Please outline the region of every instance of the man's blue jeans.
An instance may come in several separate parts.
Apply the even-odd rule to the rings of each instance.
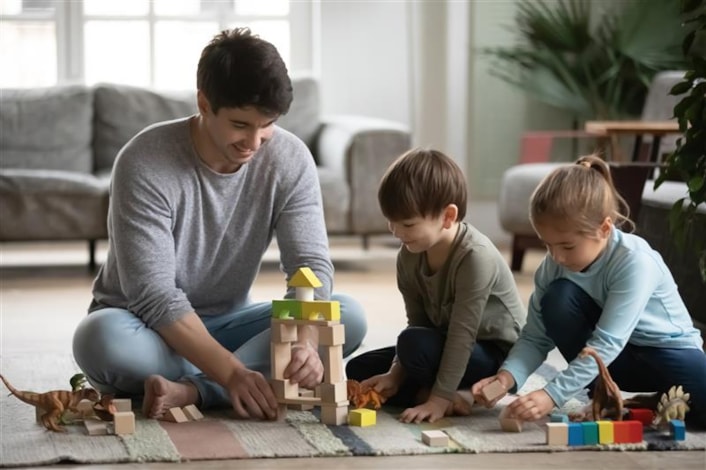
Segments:
[[[667,348],[640,346],[628,343],[620,354],[608,367],[610,374],[621,390],[629,392],[665,392],[675,385],[681,385],[685,391],[690,393],[690,409],[686,420],[701,427],[706,427],[706,356],[703,350]],[[566,279],[558,279],[551,283],[541,301],[542,316],[547,334],[553,341],[567,362],[573,361],[592,335],[602,311],[592,298],[576,284]]]
[[[172,381],[191,381],[199,391],[201,409],[230,406],[229,395],[224,388],[207,377],[195,366],[174,352],[163,340],[157,332],[147,327],[142,320],[128,310],[117,308],[106,308],[91,313],[82,320],[74,334],[73,347],[75,360],[92,385],[102,393],[139,397],[144,393],[144,379],[153,374],[159,374]],[[271,302],[252,303],[243,308],[218,316],[202,317],[203,322],[209,332],[222,346],[231,351],[249,368],[261,372],[268,378],[270,373],[270,344]],[[344,356],[348,356],[358,348],[366,333],[367,328],[365,316],[362,306],[350,296],[339,294],[331,298],[341,303],[341,321],[345,326]]]

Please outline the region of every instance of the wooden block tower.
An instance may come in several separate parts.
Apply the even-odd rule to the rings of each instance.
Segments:
[[[285,419],[287,405],[300,405],[319,406],[321,410],[321,423],[335,425],[346,424],[348,411],[347,390],[343,372],[343,363],[342,348],[345,338],[344,325],[340,323],[340,303],[336,301],[314,301],[314,289],[323,285],[310,268],[304,267],[299,269],[289,281],[288,286],[295,288],[296,299],[273,300],[271,333],[271,359],[272,387],[279,404],[278,419]],[[317,396],[311,396],[300,392],[297,384],[291,384],[284,376],[284,371],[291,359],[291,345],[297,340],[298,326],[314,326],[318,328],[319,336],[319,349],[323,349],[322,358],[324,369],[324,378]]]

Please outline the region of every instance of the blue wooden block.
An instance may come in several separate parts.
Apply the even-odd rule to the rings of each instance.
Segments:
[[[583,438],[584,440],[583,431],[583,427],[581,423],[571,422],[567,424],[569,425],[568,434],[568,445],[571,446],[583,445]]]
[[[681,441],[685,440],[685,425],[683,421],[679,420],[670,420],[669,423],[670,430],[670,434],[673,440],[677,441]]]
[[[559,413],[552,413],[550,416],[550,422],[558,422],[569,423],[569,420],[568,415]]]
[[[583,429],[583,445],[594,445],[598,444],[598,426],[596,422],[580,422]]]

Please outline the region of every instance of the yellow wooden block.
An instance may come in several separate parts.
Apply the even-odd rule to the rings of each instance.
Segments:
[[[288,284],[289,287],[310,287],[315,288],[320,287],[323,285],[314,272],[308,267],[301,267],[289,281]]]
[[[349,425],[356,426],[364,427],[368,426],[372,426],[376,424],[376,411],[369,409],[362,408],[360,409],[355,409],[350,411],[348,415],[348,421]]]
[[[315,320],[322,319],[328,321],[340,321],[340,302],[336,301],[331,301],[311,300],[309,301],[302,301],[302,318],[308,320]]]
[[[598,426],[598,438],[600,444],[610,444],[614,443],[614,427],[612,421],[600,420],[596,422]]]

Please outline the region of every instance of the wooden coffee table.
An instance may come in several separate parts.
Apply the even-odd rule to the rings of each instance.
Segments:
[[[656,163],[658,158],[660,143],[663,136],[671,134],[680,134],[678,122],[674,120],[670,121],[648,121],[642,120],[624,121],[586,121],[584,130],[588,133],[609,138],[611,141],[611,158],[615,160],[620,160],[621,153],[618,146],[617,137],[628,134],[635,135],[635,145],[633,150],[632,161],[634,162],[638,160],[639,152],[644,135],[651,135],[653,138],[650,155],[650,161]]]

